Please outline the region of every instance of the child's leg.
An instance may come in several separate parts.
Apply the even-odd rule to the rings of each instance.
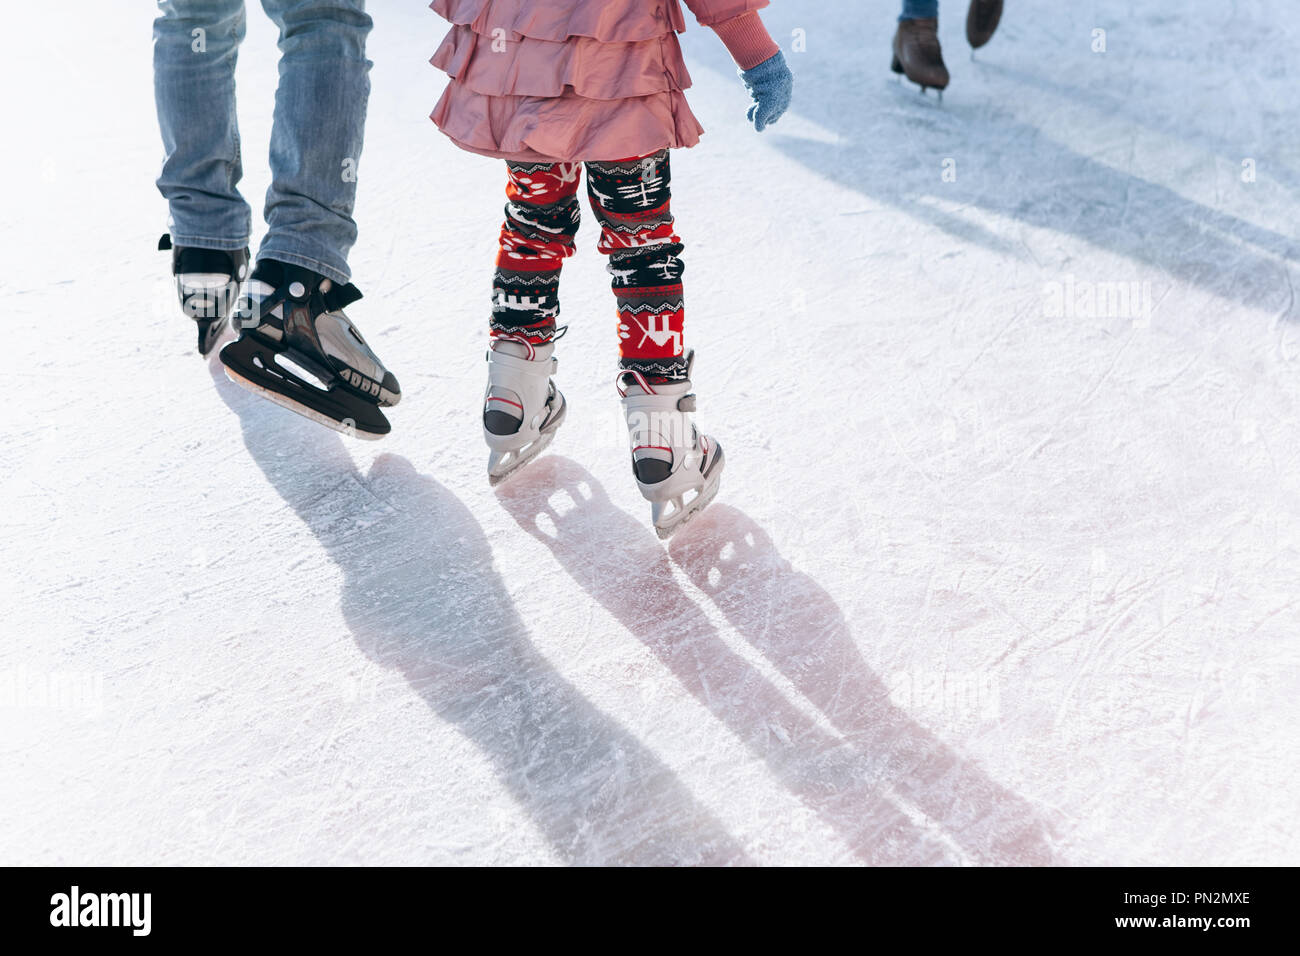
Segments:
[[[660,537],[668,537],[711,501],[718,491],[723,465],[721,446],[693,424],[694,396],[690,394],[690,359],[683,346],[682,245],[671,212],[669,154],[665,151],[645,158],[588,164],[588,190],[592,208],[603,229],[599,249],[610,256],[609,266],[619,310],[620,372],[618,385],[628,429],[634,476],[644,497],[651,502],[652,520]]]
[[[565,400],[551,379],[557,364],[553,354],[559,308],[558,288],[563,260],[573,254],[580,213],[576,197],[581,164],[508,164],[508,200],[493,285],[493,312],[490,325],[489,374],[483,414],[484,438],[490,449],[488,472],[491,483],[499,483],[546,448],[565,417]]]
[[[638,372],[653,384],[686,379],[688,374],[683,342],[684,305],[681,278],[685,266],[680,257],[683,250],[671,210],[669,152],[665,150],[651,156],[620,161],[587,163],[588,193],[593,211],[602,227],[599,249],[610,257],[608,266],[619,312],[620,368]]]
[[[555,337],[559,310],[558,287],[563,261],[574,253],[580,213],[576,196],[581,169],[580,164],[542,164],[508,163],[507,202],[493,284],[493,312],[490,325],[492,338],[509,336],[525,339],[532,346],[548,346]]]

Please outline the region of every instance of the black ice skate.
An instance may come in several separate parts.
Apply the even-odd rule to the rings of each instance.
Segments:
[[[342,310],[362,296],[353,284],[340,286],[307,269],[266,259],[259,261],[235,310],[235,323],[241,336],[221,350],[220,357],[231,380],[289,409],[337,431],[367,439],[379,439],[392,430],[380,407],[398,405],[401,390],[395,377],[383,365]]]
[[[249,249],[227,251],[172,246],[170,234],[165,234],[159,239],[158,250],[172,252],[172,267],[182,311],[197,323],[199,353],[206,356],[220,336],[239,296],[240,287],[248,272]]]

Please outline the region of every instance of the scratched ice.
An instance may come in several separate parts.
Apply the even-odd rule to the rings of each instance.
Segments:
[[[68,0],[54,29],[42,4],[12,4],[14,45],[2,65],[10,145],[0,154],[7,407],[0,433],[0,762],[0,860],[13,863],[1296,863],[1300,685],[1300,313],[1294,296],[1300,198],[1295,9],[1254,0],[1157,5],[1016,0],[992,44],[969,59],[960,4],[945,2],[941,34],[953,79],[942,106],[888,72],[891,5],[777,0],[764,14],[799,77],[793,113],[760,137],[744,124],[745,92],[717,39],[695,28],[685,38],[705,142],[672,160],[701,423],[725,444],[729,467],[717,504],[665,549],[631,480],[612,377],[615,311],[589,215],[564,278],[560,380],[571,409],[552,450],[497,494],[488,488],[478,418],[491,263],[504,197],[502,164],[458,152],[425,121],[441,82],[427,62],[445,26],[421,4],[375,3],[372,98],[352,267],[366,297],[349,311],[404,384],[392,437],[374,446],[345,440],[236,388],[197,356],[154,242],[164,227],[150,72],[150,8],[106,18],[87,0]],[[247,196],[260,205],[275,71],[272,29],[253,4],[239,71]]]

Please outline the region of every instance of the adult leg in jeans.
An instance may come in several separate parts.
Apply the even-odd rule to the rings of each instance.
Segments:
[[[279,29],[280,66],[270,153],[272,183],[267,193],[265,215],[269,230],[257,257],[305,267],[338,283],[348,283],[350,275],[346,257],[358,234],[354,217],[357,169],[363,143],[371,64],[365,55],[365,43],[372,24],[363,0],[262,0],[262,5]]]
[[[235,68],[238,50],[245,33],[244,0],[159,0],[160,15],[154,23],[154,74],[156,107],[166,157],[157,185],[169,204],[173,243],[197,249],[242,250],[248,243],[252,213],[236,187],[242,175],[240,145],[235,106]]]

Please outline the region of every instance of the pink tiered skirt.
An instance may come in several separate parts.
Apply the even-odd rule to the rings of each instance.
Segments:
[[[688,106],[684,92],[692,83],[676,36],[685,26],[678,0],[571,0],[562,4],[540,0],[434,0],[431,8],[454,25],[430,62],[452,78],[430,118],[460,147],[479,154],[521,162],[605,161],[650,154],[664,148],[690,147],[698,143],[703,130]]]

